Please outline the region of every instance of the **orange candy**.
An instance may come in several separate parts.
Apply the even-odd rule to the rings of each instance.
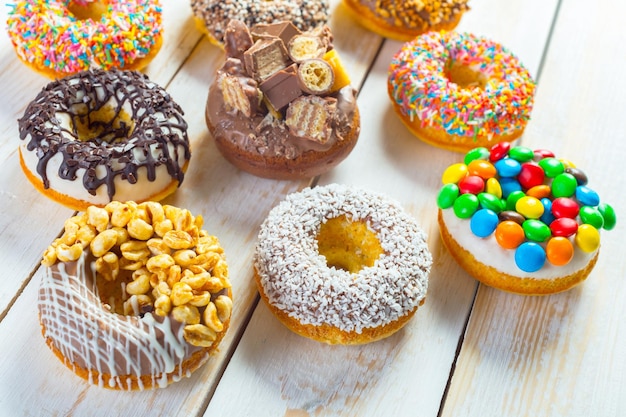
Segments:
[[[526,195],[529,196],[534,197],[540,200],[540,199],[549,197],[551,193],[551,189],[549,185],[545,184],[541,184],[543,185],[539,185],[532,187],[526,191]]]
[[[546,248],[546,254],[548,261],[552,264],[556,266],[561,266],[565,265],[570,262],[574,255],[574,248],[570,240],[564,237],[552,237],[548,242]]]
[[[522,226],[515,222],[510,220],[506,220],[498,224],[498,225],[495,231],[495,236],[496,240],[500,246],[506,249],[513,249],[517,248],[520,244],[524,242],[525,236]]]
[[[477,159],[470,162],[468,166],[468,171],[470,175],[475,175],[480,177],[485,180],[492,178],[496,176],[497,171],[495,167],[491,162],[485,160]]]

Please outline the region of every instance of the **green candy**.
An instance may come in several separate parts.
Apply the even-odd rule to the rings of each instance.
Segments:
[[[539,220],[534,219],[530,219],[524,221],[522,225],[523,230],[527,239],[537,242],[543,242],[548,239],[551,235],[551,230],[546,224]]]
[[[453,208],[455,215],[460,218],[465,219],[469,218],[475,213],[479,206],[479,202],[477,196],[472,194],[462,194],[454,201]]]
[[[616,224],[616,214],[613,208],[609,204],[603,203],[598,204],[598,210],[602,216],[604,220],[603,228],[606,230],[610,230],[614,228]]]
[[[540,167],[544,170],[545,175],[550,178],[553,178],[562,173],[565,172],[565,167],[562,162],[555,158],[545,158],[538,162]]]
[[[601,229],[604,225],[604,217],[597,208],[589,206],[583,206],[580,208],[579,215],[582,223],[589,224],[597,229]]]
[[[455,183],[450,183],[443,186],[439,192],[437,199],[437,204],[440,209],[446,209],[452,207],[455,201],[459,195],[459,188]]]
[[[478,194],[478,199],[480,204],[482,208],[489,209],[496,213],[500,213],[502,211],[506,208],[506,202],[492,194],[484,192]]]
[[[485,147],[478,147],[469,151],[465,156],[464,160],[464,164],[469,165],[471,161],[478,160],[486,160],[489,158],[490,154],[489,150]]]
[[[506,210],[516,211],[516,204],[518,200],[526,195],[523,191],[514,191],[509,194],[506,200]]]
[[[534,153],[532,149],[526,147],[520,146],[515,146],[510,149],[508,155],[509,157],[514,159],[520,162],[526,162],[532,160],[534,157]]]
[[[578,184],[576,178],[572,175],[568,173],[561,173],[554,177],[551,187],[552,194],[555,198],[562,197],[570,197],[574,195]]]

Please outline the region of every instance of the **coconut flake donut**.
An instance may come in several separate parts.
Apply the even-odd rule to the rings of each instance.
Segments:
[[[280,321],[297,334],[331,344],[358,344],[371,342],[391,335],[405,325],[425,299],[432,258],[427,246],[425,234],[397,202],[375,193],[342,185],[332,184],[308,189],[291,194],[271,211],[261,227],[254,257],[255,277],[261,297]]]
[[[451,150],[465,152],[475,147],[490,147],[499,142],[515,140],[522,134],[530,117],[534,98],[535,84],[528,71],[515,56],[499,43],[468,33],[444,32],[430,32],[404,44],[393,58],[389,68],[388,81],[388,91],[394,109],[411,132],[426,143]]]
[[[243,22],[231,20],[226,33],[225,41],[226,60],[210,87],[206,105],[206,122],[218,149],[229,162],[241,169],[258,176],[275,179],[293,179],[310,178],[328,171],[345,159],[355,146],[360,132],[360,117],[356,100],[356,93],[332,43],[332,35],[326,26],[303,33],[288,21],[248,28]]]
[[[455,260],[471,275],[484,284],[514,293],[533,295],[551,294],[569,289],[585,280],[595,266],[599,254],[601,229],[610,230],[616,225],[615,209],[600,200],[598,194],[587,186],[588,177],[569,160],[556,158],[552,152],[545,150],[533,150],[521,146],[511,147],[509,143],[504,142],[489,148],[478,147],[467,153],[463,162],[450,165],[442,175],[443,186],[438,194],[439,222],[442,240]]]
[[[166,91],[138,72],[113,70],[107,71],[97,69],[72,75],[49,83],[27,107],[23,117],[19,120],[20,144],[19,151],[21,167],[29,180],[43,194],[75,210],[85,210],[88,205],[104,206],[111,201],[136,201],[159,200],[174,192],[182,182],[190,157],[189,143],[182,109],[174,102]]]
[[[102,208],[93,206],[66,221],[64,234],[53,242],[44,253],[42,264],[47,267],[40,286],[38,301],[40,322],[46,343],[65,365],[92,384],[111,389],[134,390],[162,387],[189,375],[208,360],[210,354],[216,350],[229,325],[232,308],[231,287],[228,276],[228,268],[218,239],[202,229],[203,216],[193,216],[188,210],[156,203],[113,202]]]
[[[159,0],[20,0],[14,4],[7,21],[8,34],[19,58],[30,67],[51,78],[58,78],[95,68],[137,70],[144,68],[158,52],[162,43],[162,14]]]
[[[206,33],[210,41],[223,48],[226,29],[231,20],[239,20],[249,27],[259,24],[270,24],[282,21],[289,21],[301,31],[306,31],[327,24],[329,4],[328,0],[319,0],[315,1],[305,0],[191,0],[191,7],[199,28]]]
[[[368,29],[382,36],[398,40],[407,41],[427,31],[452,30],[457,26],[463,14],[470,8],[467,6],[468,0],[423,0],[418,2],[410,1],[384,0],[344,0],[347,9],[359,23]]]

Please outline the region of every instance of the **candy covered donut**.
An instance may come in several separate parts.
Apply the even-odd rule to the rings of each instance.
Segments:
[[[113,202],[102,208],[93,206],[66,221],[64,234],[53,242],[44,253],[42,264],[47,267],[40,286],[38,304],[40,322],[46,343],[65,365],[92,384],[111,389],[134,390],[162,387],[189,375],[204,363],[217,348],[229,325],[232,310],[231,287],[228,276],[228,268],[219,241],[202,228],[202,216],[193,216],[188,210],[156,203]]]
[[[189,143],[182,109],[175,103],[166,91],[138,72],[111,70],[90,70],[49,83],[28,106],[19,122],[20,144],[19,151],[21,167],[29,180],[40,192],[54,200],[76,210],[83,210],[90,205],[104,206],[111,201],[136,201],[159,200],[174,192],[182,182],[190,157]]]
[[[205,112],[207,126],[215,141],[217,148],[229,162],[241,169],[258,176],[276,179],[291,179],[310,178],[328,171],[345,159],[355,146],[360,132],[360,117],[356,100],[356,93],[332,43],[332,35],[327,26],[303,33],[290,22],[279,22],[267,25],[256,25],[249,29],[242,21],[231,20],[226,31],[225,42],[226,60],[210,87]]]
[[[116,68],[131,70],[139,70],[146,66],[158,52],[162,43],[162,20],[160,2],[150,0],[20,0],[14,4],[7,21],[8,34],[19,58],[29,66],[39,72],[52,78],[57,78],[95,68],[109,69]]]
[[[191,0],[191,7],[198,25],[208,36],[210,41],[223,48],[226,29],[231,20],[239,20],[249,27],[259,24],[270,24],[282,21],[289,21],[300,30],[305,31],[327,24],[329,4],[328,0],[319,0],[315,1],[307,0]]]
[[[615,209],[600,200],[599,196],[589,185],[587,175],[570,161],[556,158],[552,152],[545,150],[533,150],[520,146],[512,147],[505,141],[489,149],[481,147],[469,151],[462,162],[449,166],[442,175],[443,186],[438,194],[439,222],[442,240],[458,263],[471,275],[483,283],[506,291],[531,295],[551,294],[569,289],[587,278],[597,261],[600,247],[600,229],[610,230],[616,225]]]
[[[388,79],[388,92],[394,109],[408,129],[421,140],[436,146],[456,151],[465,152],[475,147],[490,147],[499,142],[515,140],[522,134],[530,117],[534,98],[535,84],[530,74],[515,55],[496,42],[468,33],[444,32],[429,32],[405,44],[394,56],[389,68]]]
[[[399,204],[379,194],[342,185],[332,184],[293,193],[271,211],[261,227],[254,257],[255,278],[262,298],[279,320],[295,333],[329,344],[359,344],[374,341],[391,335],[405,325],[425,299],[432,259],[426,243],[426,235]]]
[[[457,26],[462,16],[468,9],[468,0],[447,0],[443,1],[437,0],[405,1],[391,0],[344,0],[347,9],[357,20],[361,24],[368,29],[383,36],[398,40],[407,41],[427,31],[452,30]]]

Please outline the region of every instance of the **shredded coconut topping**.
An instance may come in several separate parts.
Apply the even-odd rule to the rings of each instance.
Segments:
[[[254,260],[261,284],[271,304],[287,313],[304,324],[318,325],[327,324],[345,331],[361,332],[364,328],[377,327],[394,321],[416,308],[425,297],[432,258],[426,243],[426,234],[398,203],[380,194],[336,184],[321,187],[311,188],[291,194],[271,211],[261,227]],[[342,215],[354,221],[363,221],[377,236],[384,251],[372,267],[365,267],[357,274],[327,266],[325,257],[319,253],[317,237],[322,223]]]

